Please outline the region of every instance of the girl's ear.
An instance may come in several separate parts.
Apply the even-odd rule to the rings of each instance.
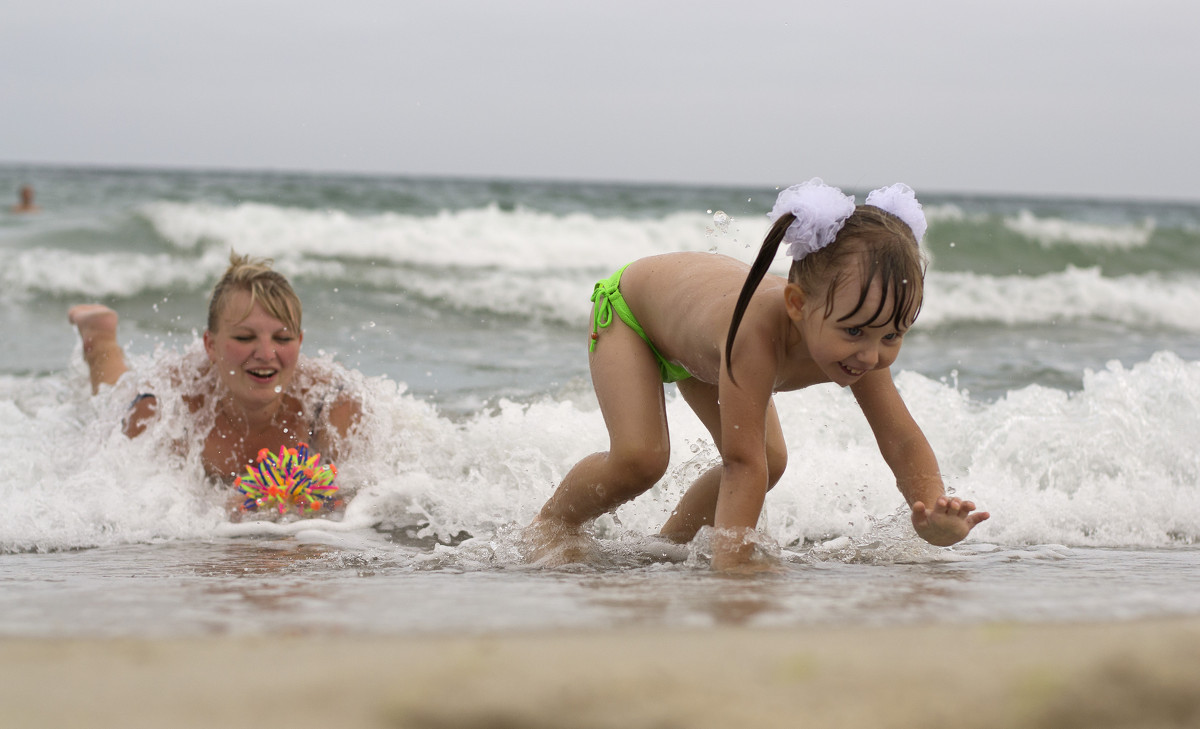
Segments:
[[[797,322],[803,315],[803,309],[805,302],[805,296],[803,291],[800,286],[794,283],[789,283],[785,286],[784,293],[785,307],[790,319]]]

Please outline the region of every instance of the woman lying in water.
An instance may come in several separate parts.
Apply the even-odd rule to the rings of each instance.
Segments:
[[[301,303],[287,279],[270,268],[270,261],[231,254],[230,265],[213,289],[203,341],[207,360],[198,364],[196,372],[175,372],[184,405],[198,427],[207,427],[201,459],[207,475],[230,483],[252,463],[262,449],[293,448],[304,442],[323,455],[323,463],[337,462],[344,440],[361,415],[361,402],[338,388],[313,386],[330,384],[334,372],[301,356]],[[117,338],[118,313],[100,304],[83,304],[69,309],[69,320],[78,327],[94,395],[102,384],[114,385],[129,368]],[[124,422],[125,435],[133,439],[149,427],[162,406],[154,392],[144,392],[136,397]],[[317,389],[329,391],[326,397],[317,396]]]

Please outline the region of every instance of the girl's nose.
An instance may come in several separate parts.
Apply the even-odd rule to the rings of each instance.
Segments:
[[[869,369],[875,366],[879,362],[878,347],[874,344],[865,346],[858,352],[858,358],[863,365],[866,365],[865,369]]]

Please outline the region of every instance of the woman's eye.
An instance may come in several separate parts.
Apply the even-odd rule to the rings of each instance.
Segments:
[[[234,339],[241,342],[248,342],[253,341],[254,337],[252,336],[243,335],[239,336],[235,336]]]

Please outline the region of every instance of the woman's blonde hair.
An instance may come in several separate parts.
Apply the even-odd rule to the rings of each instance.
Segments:
[[[261,304],[266,312],[297,334],[301,331],[302,308],[299,298],[285,277],[271,268],[272,259],[254,258],[231,251],[229,266],[216,284],[211,294],[207,327],[210,332],[216,332],[220,315],[231,295],[239,290],[250,293],[250,301],[241,318],[247,317],[256,302]]]

